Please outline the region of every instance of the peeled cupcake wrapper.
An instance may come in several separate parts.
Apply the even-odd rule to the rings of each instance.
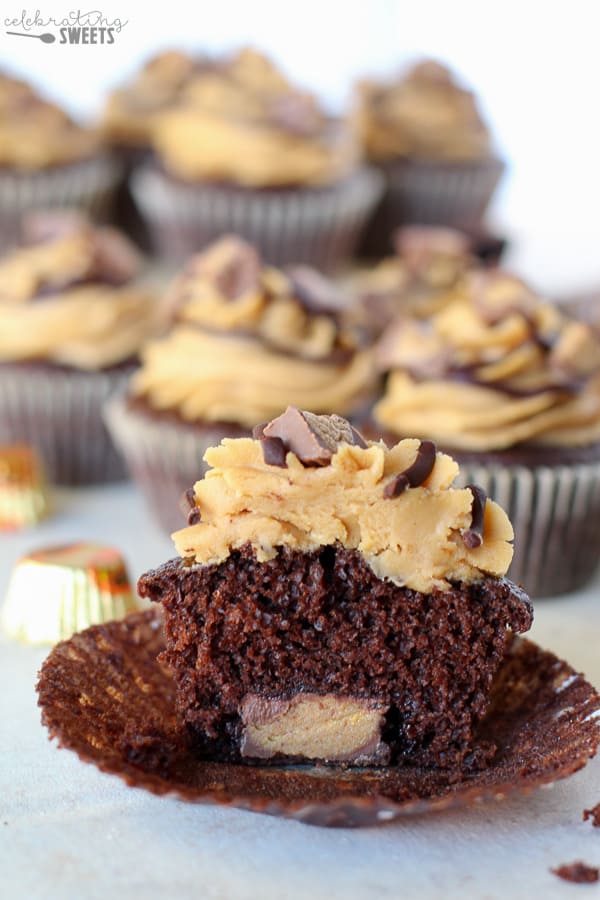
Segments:
[[[457,485],[475,483],[504,508],[515,529],[515,552],[507,577],[523,586],[530,595],[536,597],[552,596],[577,590],[591,579],[600,559],[600,461],[567,465],[529,467],[461,462]]]
[[[40,453],[50,481],[59,484],[75,485],[100,483],[119,480],[125,477],[125,466],[110,439],[102,418],[102,407],[107,398],[127,383],[133,367],[124,366],[114,370],[87,372],[24,364],[0,363],[0,442],[24,442],[35,446]]]
[[[351,257],[365,223],[382,191],[382,177],[375,171],[363,168],[339,184],[317,188],[303,187],[287,190],[253,190],[240,187],[211,184],[187,184],[173,179],[155,167],[147,166],[133,175],[132,186],[134,197],[152,232],[157,246],[170,258],[183,259],[224,233],[235,233],[254,243],[269,262],[275,265],[305,263],[327,271]]]
[[[192,425],[152,417],[129,407],[125,396],[120,395],[112,398],[105,406],[105,419],[114,441],[125,458],[130,473],[141,489],[148,504],[163,528],[169,533],[187,525],[181,503],[184,494],[203,475],[207,467],[203,460],[204,453],[209,447],[218,445],[224,437],[240,437],[240,428],[208,423],[197,429]]]
[[[109,156],[101,156],[80,161],[35,172],[22,172],[5,169],[0,172],[0,248],[17,243],[21,217],[26,212],[37,209],[78,208],[88,212],[97,220],[106,216],[113,193],[120,179],[120,166]]]

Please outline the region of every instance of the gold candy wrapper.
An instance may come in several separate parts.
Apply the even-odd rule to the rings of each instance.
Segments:
[[[48,515],[49,507],[45,476],[39,456],[34,449],[26,445],[17,445],[0,446],[0,531],[12,531],[32,526]]]
[[[124,617],[128,613],[140,607],[132,589],[123,558],[115,548],[95,543],[81,542],[74,544],[42,549],[23,556],[15,566],[10,582],[2,618],[3,629],[8,637],[30,644],[54,644],[89,626]]]

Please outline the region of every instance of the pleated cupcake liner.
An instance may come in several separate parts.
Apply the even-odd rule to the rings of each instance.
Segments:
[[[400,225],[407,224],[440,225],[476,231],[481,227],[486,210],[505,170],[505,165],[500,159],[493,158],[487,160],[459,163],[399,161],[380,167],[385,179],[385,189],[380,202],[364,233],[361,250],[365,255],[382,256],[390,253],[392,249],[391,241],[393,233]]]
[[[183,496],[205,472],[207,467],[202,458],[209,447],[217,446],[224,437],[238,437],[242,434],[240,427],[206,423],[198,427],[153,416],[132,408],[124,395],[112,397],[105,407],[104,412],[107,425],[114,441],[125,458],[130,474],[140,488],[149,507],[163,529],[169,533],[185,526],[187,521],[182,505]]]
[[[233,186],[209,184],[187,184],[177,181],[155,167],[145,166],[132,177],[132,189],[136,202],[147,221],[157,249],[172,260],[182,260],[225,233],[236,233],[257,246],[267,261],[274,265],[304,263],[326,271],[334,270],[352,257],[365,224],[382,192],[383,180],[379,172],[364,168],[342,182],[327,187],[272,190],[253,190]]]
[[[111,157],[104,156],[30,173],[6,170],[0,171],[0,250],[19,243],[20,222],[23,215],[33,210],[46,209],[78,208],[90,214],[93,219],[99,221],[107,219],[112,199],[120,178],[121,168]]]
[[[129,365],[105,371],[89,372],[62,369],[40,364],[0,363],[0,443],[22,442],[33,446],[40,452],[49,480],[55,484],[78,485],[102,483],[120,480],[126,477],[126,470],[122,459],[113,444],[103,421],[102,408],[107,398],[125,386],[133,370]]]
[[[477,484],[507,512],[515,531],[514,556],[507,576],[523,586],[532,597],[548,597],[575,591],[591,581],[600,561],[600,461],[567,465],[526,467],[521,465],[461,463],[458,485]]]

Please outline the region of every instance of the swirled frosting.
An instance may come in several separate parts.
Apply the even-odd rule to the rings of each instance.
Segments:
[[[385,394],[373,410],[377,423],[398,434],[416,434],[433,439],[450,448],[478,451],[502,449],[522,444],[581,447],[600,440],[600,338],[591,327],[568,317],[539,298],[520,280],[498,271],[471,275],[464,290],[427,321],[399,318],[383,338],[378,349],[378,364],[384,370],[391,371]]]
[[[193,501],[196,523],[173,534],[178,554],[196,564],[219,564],[235,549],[250,543],[260,562],[274,558],[280,546],[303,552],[337,544],[360,551],[377,576],[422,592],[447,587],[449,582],[473,582],[487,575],[503,576],[511,562],[513,530],[503,509],[484,497],[481,510],[481,535],[477,542],[469,540],[473,517],[473,490],[452,488],[459,466],[431,444],[429,464],[397,494],[392,488],[418,466],[423,446],[419,440],[405,439],[389,450],[382,442],[368,444],[339,417],[312,416],[305,419],[316,445],[325,446],[328,451],[318,465],[303,454],[311,435],[298,432],[288,441],[285,427],[277,427],[278,420],[263,429],[277,431],[285,452],[284,463],[266,463],[265,439],[226,439],[206,452],[205,459],[210,468],[205,477],[195,484]],[[307,415],[289,408],[279,419],[285,421]],[[335,419],[332,427],[325,419]]]
[[[226,237],[190,261],[170,292],[169,305],[174,326],[167,338],[150,343],[143,352],[143,364],[132,383],[133,394],[144,397],[155,409],[176,411],[184,420],[228,421],[250,426],[281,411],[289,401],[318,412],[333,408],[345,413],[354,408],[373,386],[375,376],[371,352],[360,349],[360,336],[345,320],[343,308],[345,301],[328,281],[309,268],[299,267],[284,272],[263,266],[254,248],[237,238]]]
[[[89,158],[100,150],[100,139],[95,131],[79,126],[58,106],[41,97],[27,84],[0,72],[0,165],[24,171],[34,171]]]
[[[29,234],[45,240],[13,251],[0,260],[0,361],[44,360],[87,370],[102,369],[133,358],[152,329],[154,313],[152,299],[146,290],[136,286],[133,280],[140,269],[140,260],[136,250],[124,236],[109,228],[94,229],[77,215],[68,214],[46,217],[30,226]]]
[[[367,157],[376,161],[383,161],[401,157],[431,160],[464,161],[484,159],[490,155],[491,148],[490,135],[478,109],[474,95],[456,82],[451,72],[438,62],[426,60],[413,67],[403,77],[388,83],[368,81],[359,84],[357,91],[357,123]]]
[[[326,116],[313,96],[292,86],[267,58],[247,48],[232,58],[215,62],[200,69],[184,88],[177,107],[157,117],[153,143],[161,162],[170,173],[185,180],[222,180],[249,187],[267,187],[326,184],[344,177],[354,166],[356,159],[355,141],[350,129]]]
[[[365,317],[376,333],[382,329],[399,314],[426,318],[435,313],[452,298],[454,291],[460,290],[465,275],[474,264],[469,238],[461,232],[448,228],[425,226],[407,226],[398,230],[395,241],[396,255],[383,260],[370,270],[359,273],[353,284]]]
[[[132,80],[126,85],[113,91],[108,97],[105,105],[102,123],[103,131],[112,142],[120,145],[136,147],[146,147],[150,144],[152,131],[156,115],[175,105],[181,96],[184,88],[198,68],[202,67],[202,61],[180,51],[166,50],[150,58]]]

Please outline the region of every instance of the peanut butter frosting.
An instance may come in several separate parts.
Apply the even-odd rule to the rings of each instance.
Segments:
[[[204,458],[211,469],[194,487],[194,523],[172,535],[179,555],[196,565],[219,564],[235,549],[250,543],[259,561],[273,559],[281,546],[304,552],[338,544],[360,551],[377,576],[422,592],[446,588],[450,582],[473,582],[489,575],[503,577],[511,561],[513,529],[504,511],[495,503],[480,497],[479,489],[451,487],[459,468],[450,457],[415,439],[404,439],[391,449],[380,443],[366,442],[340,417],[311,416],[291,408],[263,429],[256,439],[224,439],[218,447],[208,449]],[[476,541],[473,532],[476,498],[480,498],[480,523]],[[283,452],[280,459],[269,454],[272,441],[279,441]],[[322,451],[322,458],[310,451],[311,442]]]
[[[140,268],[140,257],[131,243],[116,230],[109,228],[96,229],[74,214],[50,216],[55,234],[47,220],[31,227],[30,234],[51,230],[46,240],[13,251],[0,260],[0,361],[44,360],[87,370],[106,368],[134,357],[152,329],[154,316],[152,299],[147,290],[136,285],[134,279]]]
[[[143,350],[142,366],[132,381],[132,394],[145,398],[154,409],[174,411],[186,421],[226,421],[248,426],[279,413],[290,401],[319,413],[332,408],[347,413],[374,387],[375,375],[372,353],[360,346],[360,335],[344,317],[345,296],[339,294],[333,285],[313,270],[298,266],[285,272],[263,266],[254,248],[238,238],[226,237],[191,260],[171,289],[168,304],[174,327],[166,338],[151,343]]]
[[[26,171],[35,171],[88,158],[99,152],[101,145],[99,136],[94,130],[81,127],[56,105],[38,95],[29,85],[0,72],[0,166]]]
[[[350,129],[326,115],[313,96],[292,86],[267,58],[247,48],[233,57],[200,68],[186,85],[176,107],[157,117],[153,131],[153,145],[163,165],[174,176],[190,181],[205,179],[230,182],[247,187],[280,187],[300,185],[323,185],[341,179],[353,169],[356,162],[356,144]]]
[[[600,337],[589,325],[572,319],[534,294],[523,282],[501,271],[471,274],[465,289],[428,320],[398,319],[382,339],[377,353],[380,368],[391,371],[385,394],[373,410],[377,423],[397,434],[418,434],[452,448],[476,451],[500,450],[522,444],[574,447],[588,445],[600,440]]]
[[[363,147],[368,158],[382,162],[400,157],[461,162],[489,158],[491,151],[490,135],[478,109],[474,95],[457,83],[449,69],[434,60],[426,60],[413,67],[403,77],[388,83],[365,81],[359,84],[357,91],[357,124]]]
[[[455,292],[461,289],[464,276],[475,264],[471,251],[471,243],[468,237],[461,232],[450,228],[427,226],[407,226],[398,230],[395,240],[396,255],[383,260],[371,269],[358,273],[352,286],[360,300],[360,304],[367,321],[371,323],[372,330],[379,331],[399,314],[424,318],[431,316],[451,300]]]
[[[105,134],[113,143],[134,147],[146,147],[150,145],[152,132],[156,115],[175,105],[192,76],[202,64],[201,60],[183,52],[175,50],[167,50],[150,58],[129,84],[115,90],[108,96],[103,114],[102,127]]]

